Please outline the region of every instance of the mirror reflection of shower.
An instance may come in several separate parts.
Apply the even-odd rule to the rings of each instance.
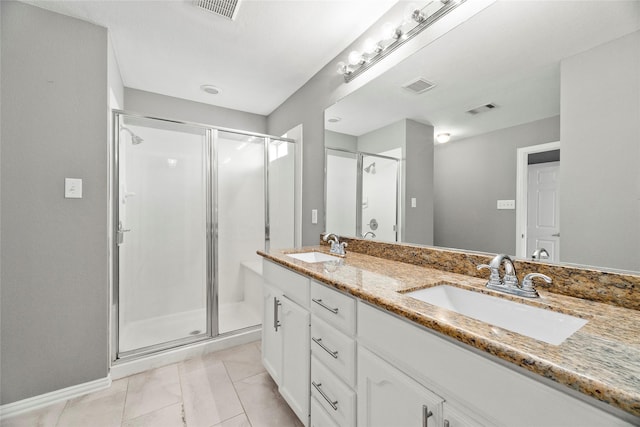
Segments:
[[[376,165],[375,161],[368,166],[364,168],[364,172],[372,174],[375,174],[376,172],[375,165]]]
[[[129,133],[131,137],[131,141],[133,145],[138,145],[145,141],[144,140],[144,139],[137,135],[127,127],[121,126],[120,129],[121,131],[125,131]]]

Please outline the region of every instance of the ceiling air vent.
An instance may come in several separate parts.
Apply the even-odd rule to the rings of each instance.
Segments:
[[[493,109],[497,108],[497,105],[493,103],[487,103],[489,104],[482,105],[467,111],[466,112],[472,115],[475,115],[489,111]]]
[[[423,78],[419,78],[414,80],[409,83],[402,86],[405,89],[416,94],[422,93],[434,87],[435,85],[434,83],[430,82]]]
[[[194,0],[194,4],[198,7],[218,15],[232,20],[235,19],[240,1],[241,0]]]

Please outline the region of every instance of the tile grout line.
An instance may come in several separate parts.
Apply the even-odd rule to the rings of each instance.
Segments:
[[[61,419],[64,412],[67,408],[69,405],[69,401],[70,403],[71,399],[67,399],[63,408],[58,415],[56,419],[55,426],[58,426],[60,422],[60,418]]]
[[[123,403],[121,416],[120,423],[121,427],[122,427],[125,422],[124,416],[127,400],[129,396],[130,376],[126,377],[125,376],[127,383],[125,393],[125,398]]]
[[[181,410],[183,425],[185,427],[187,427],[186,414],[184,402],[183,380],[183,376],[180,367],[180,363],[182,363],[183,362],[178,362],[177,364],[176,362],[176,367],[178,374],[179,383],[180,389],[180,398]]]
[[[223,365],[228,379],[232,386],[237,399],[241,406],[246,419],[249,424],[250,427],[253,425],[249,417],[244,404],[237,391],[235,383],[232,379],[229,373],[229,371],[226,364],[224,360],[221,360],[221,361]]]

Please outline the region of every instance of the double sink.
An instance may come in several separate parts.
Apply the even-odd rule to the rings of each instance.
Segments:
[[[538,340],[554,345],[559,345],[586,324],[587,320],[577,317],[540,308],[510,300],[445,284],[404,293],[407,296],[450,311]],[[308,263],[316,263],[340,260],[340,258],[322,252],[289,253],[289,257]]]

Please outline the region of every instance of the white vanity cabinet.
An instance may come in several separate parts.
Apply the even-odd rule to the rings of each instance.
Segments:
[[[391,365],[364,348],[358,347],[358,427],[410,427],[415,426],[430,427],[443,426],[442,410],[444,399],[434,393]]]
[[[280,393],[305,426],[309,426],[310,400],[310,320],[309,305],[310,279],[264,259],[263,266],[264,287],[263,292],[264,313],[262,337],[262,358],[263,364],[278,386]]]
[[[343,427],[356,426],[356,394],[355,390],[356,370],[355,314],[356,302],[354,298],[312,280],[311,285],[311,351],[312,355],[311,368],[311,393],[312,397],[311,414],[311,424],[317,426],[334,424]]]
[[[265,367],[278,385],[281,394],[304,424],[316,427],[389,427],[424,427],[575,426],[630,426],[634,424],[612,415],[578,394],[570,394],[561,386],[520,369],[376,306],[265,260],[263,268],[264,284],[263,362]]]
[[[358,335],[358,388],[359,424],[362,420],[360,408],[385,405],[385,401],[363,402],[363,393],[369,393],[365,384],[367,372],[362,363],[367,363],[366,350],[371,351],[407,376],[444,399],[440,427],[448,421],[450,427],[459,426],[502,426],[535,427],[552,425],[565,427],[604,426],[630,426],[633,425],[598,408],[542,382],[531,378],[531,374],[521,373],[455,342],[359,300],[357,309]],[[393,411],[394,402],[389,402],[384,406],[375,409],[381,412]]]

